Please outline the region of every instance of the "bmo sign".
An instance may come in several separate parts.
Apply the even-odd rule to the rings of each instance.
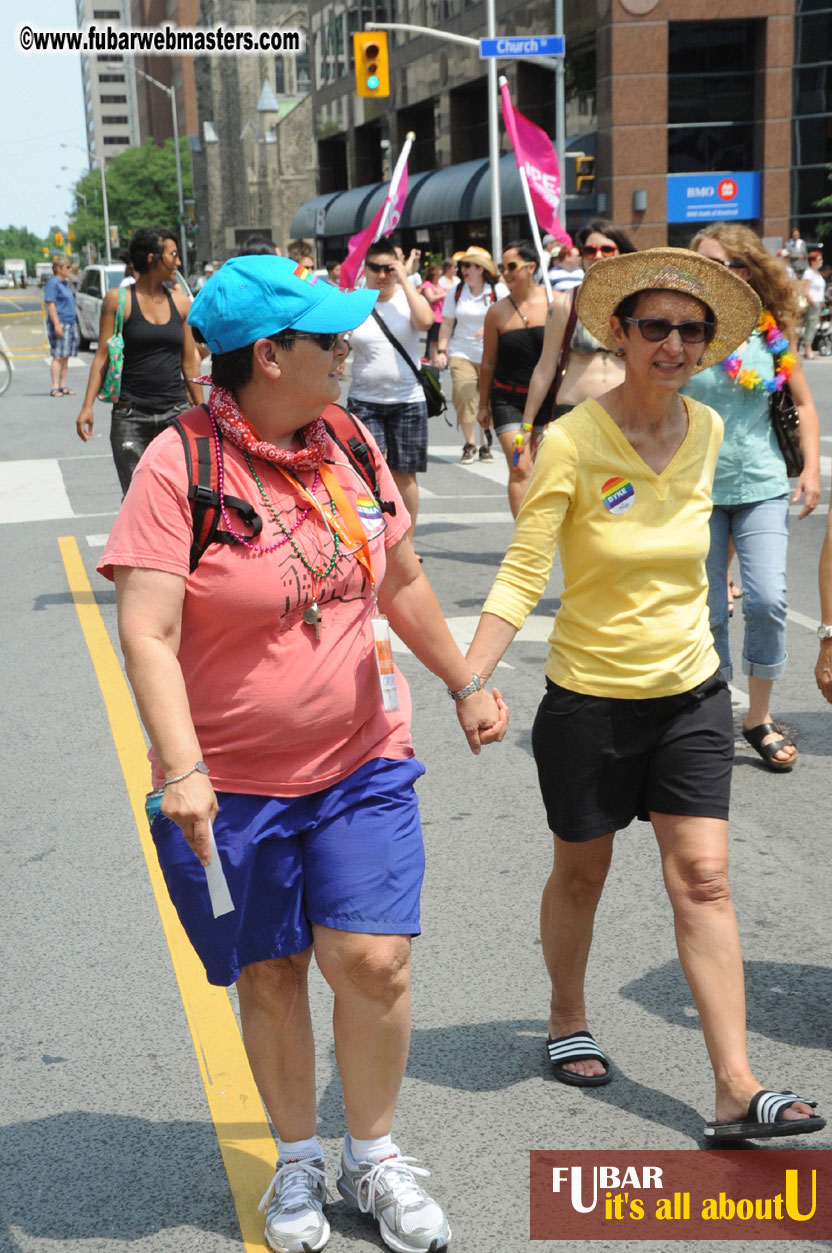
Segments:
[[[738,173],[667,175],[667,222],[696,222],[720,220],[748,220],[760,217],[760,174],[756,172],[738,172]]]

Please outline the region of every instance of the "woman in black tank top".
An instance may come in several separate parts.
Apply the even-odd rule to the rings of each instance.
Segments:
[[[122,492],[126,492],[136,466],[148,444],[179,413],[202,400],[202,387],[189,381],[200,373],[200,358],[186,320],[190,301],[176,281],[178,254],[175,237],[161,228],[140,228],[131,241],[130,258],[138,277],[134,285],[109,292],[103,302],[98,347],[92,365],[83,405],[76,423],[79,436],[86,442],[94,429],[93,401],[100,391],[108,367],[108,341],[113,332],[120,295],[124,303],[123,327],[124,355],[119,398],[113,406],[110,441]]]
[[[548,303],[545,290],[534,282],[537,264],[535,247],[528,241],[521,240],[508,244],[504,249],[500,268],[502,277],[510,292],[489,309],[484,324],[483,354],[480,377],[480,406],[477,418],[483,428],[493,426],[507,461],[509,472],[508,495],[512,514],[516,516],[526,488],[531,470],[531,460],[527,449],[522,450],[515,466],[514,436],[520,428],[530,380],[542,348]]]

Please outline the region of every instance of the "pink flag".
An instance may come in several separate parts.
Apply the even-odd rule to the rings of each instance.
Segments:
[[[571,246],[572,240],[561,224],[557,211],[561,195],[561,181],[557,157],[551,140],[543,130],[514,109],[509,92],[508,83],[503,83],[501,89],[504,122],[513,146],[518,167],[525,169],[537,220],[545,232],[552,235],[566,245]]]
[[[371,243],[394,230],[401,218],[407,194],[408,181],[407,160],[414,137],[409,134],[397,163],[384,201],[368,226],[350,238],[347,257],[342,265],[339,278],[339,287],[348,290],[356,287],[363,273],[365,254]]]

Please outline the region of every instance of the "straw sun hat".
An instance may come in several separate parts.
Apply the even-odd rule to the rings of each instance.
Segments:
[[[610,327],[610,317],[625,298],[637,292],[656,289],[674,291],[692,296],[711,307],[716,321],[716,330],[713,340],[706,346],[696,372],[703,370],[725,358],[747,339],[756,326],[761,310],[760,301],[748,283],[720,264],[687,249],[663,247],[630,253],[598,262],[589,269],[578,291],[577,312],[584,325],[599,341],[614,350],[616,346]]]
[[[464,252],[454,254],[453,258],[457,263],[470,262],[478,265],[489,272],[495,278],[497,274],[497,269],[490,252],[480,246],[472,245],[467,248]]]

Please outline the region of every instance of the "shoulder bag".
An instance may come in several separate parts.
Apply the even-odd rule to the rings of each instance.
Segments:
[[[417,379],[423,391],[429,417],[438,416],[444,414],[447,407],[447,402],[444,396],[438,376],[431,368],[424,366],[418,369],[408,354],[387,326],[374,307],[372,315],[389,341],[405,360]]]
[[[119,288],[117,299],[117,306],[113,333],[107,342],[107,346],[109,359],[107,372],[98,395],[99,400],[111,402],[117,402],[119,398],[123,369],[124,351],[123,327],[126,298],[126,288]]]
[[[784,383],[783,387],[770,395],[769,404],[770,418],[780,450],[785,462],[787,474],[790,478],[799,477],[804,467],[804,459],[799,439],[800,418],[788,383]]]

